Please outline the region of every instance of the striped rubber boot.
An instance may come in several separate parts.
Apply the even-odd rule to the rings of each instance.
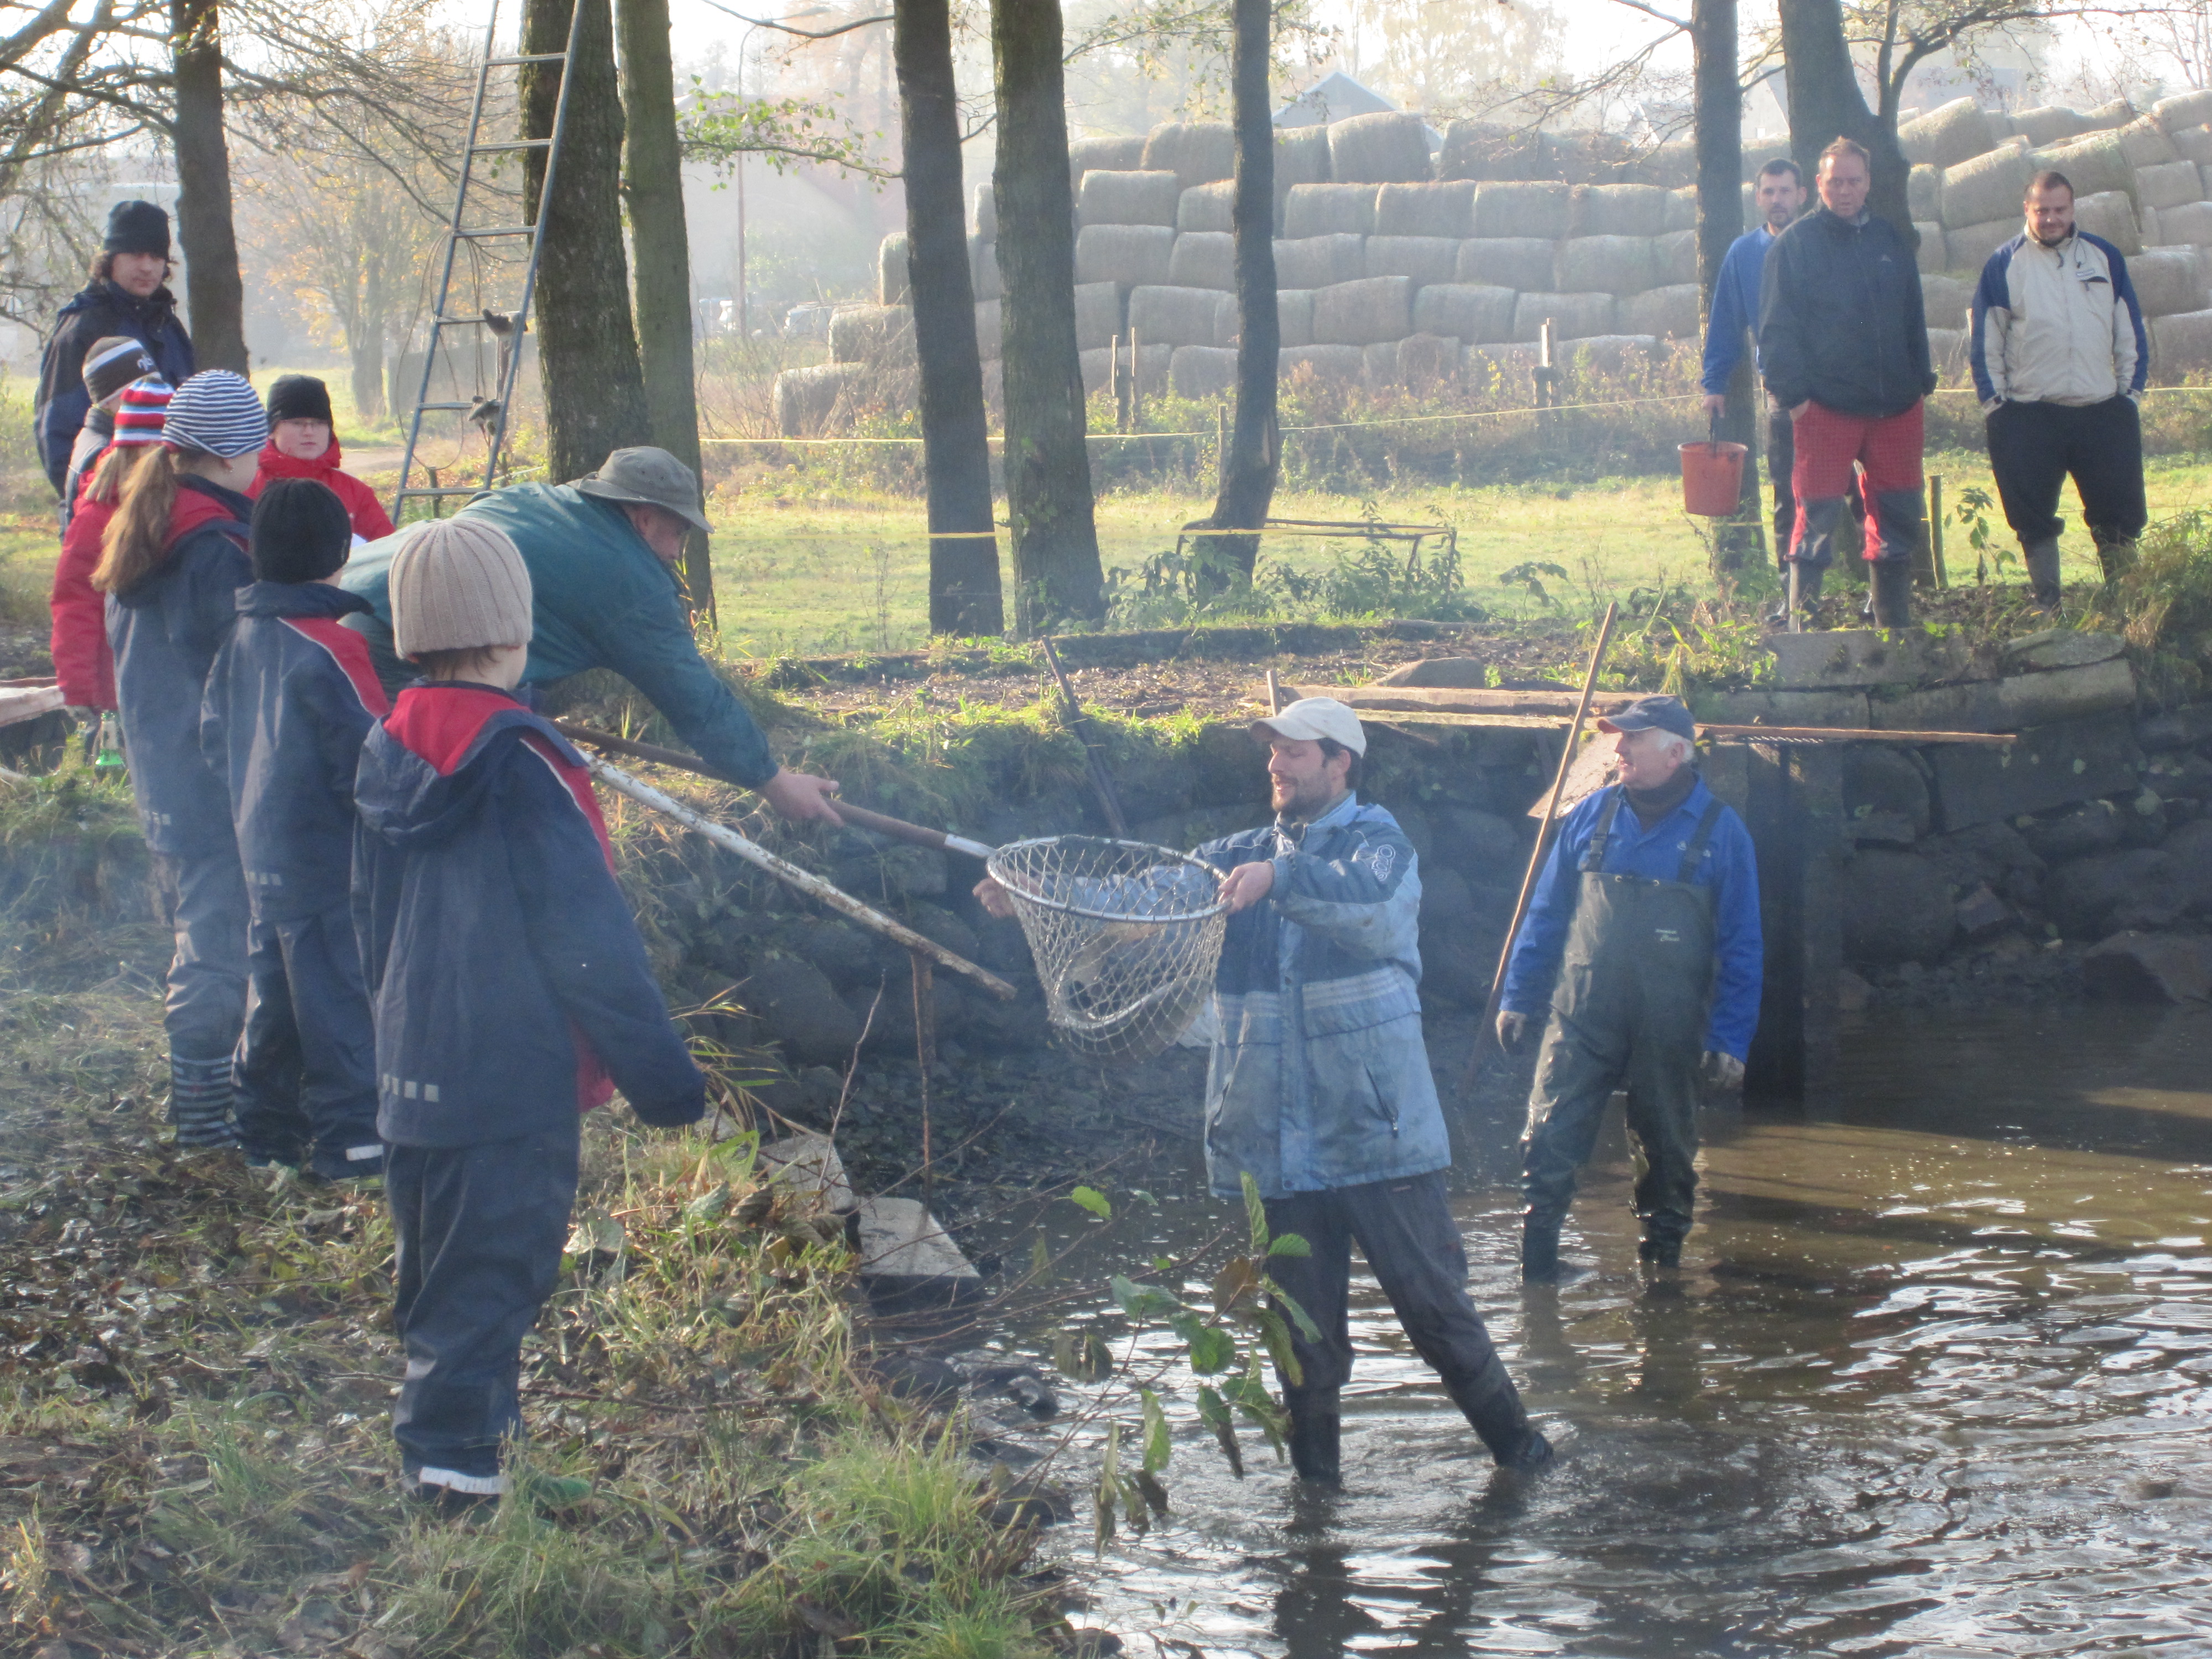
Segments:
[[[231,1060],[193,1060],[171,1056],[172,1090],[168,1111],[176,1145],[184,1147],[216,1147],[238,1145],[240,1138],[234,1111],[234,1095]]]

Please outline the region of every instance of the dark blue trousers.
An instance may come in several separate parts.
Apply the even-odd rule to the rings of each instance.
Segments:
[[[394,1146],[387,1152],[386,1187],[394,1221],[397,1261],[395,1323],[404,1346],[408,1369],[392,1422],[410,1480],[470,1492],[501,1492],[500,1451],[502,1440],[520,1433],[519,1379],[520,1345],[556,1283],[578,1177],[579,1131],[572,1114],[561,1128],[508,1140],[448,1149]]]
[[[329,1179],[377,1173],[382,1152],[378,1135],[373,1018],[349,910],[342,908],[302,921],[254,921],[250,928],[247,968],[249,1001],[234,1070],[240,1139],[246,1155],[299,1165],[313,1146],[312,1168]]]

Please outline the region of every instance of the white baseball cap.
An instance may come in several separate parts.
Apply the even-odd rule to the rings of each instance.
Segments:
[[[1254,722],[1255,735],[1273,735],[1294,741],[1331,739],[1350,751],[1364,756],[1367,741],[1358,716],[1349,706],[1339,701],[1323,697],[1308,697],[1293,702],[1277,713]]]

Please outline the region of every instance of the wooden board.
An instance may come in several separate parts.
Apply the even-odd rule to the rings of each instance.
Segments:
[[[0,686],[0,726],[8,726],[33,719],[64,707],[63,694],[55,684],[49,682],[44,684]]]

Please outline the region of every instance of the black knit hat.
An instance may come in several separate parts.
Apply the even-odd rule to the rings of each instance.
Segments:
[[[319,580],[340,568],[349,558],[353,534],[351,521],[340,499],[325,485],[313,479],[278,477],[269,482],[255,502],[251,519],[249,552],[257,580],[294,586]]]
[[[118,203],[111,208],[102,249],[108,253],[149,253],[167,258],[171,255],[170,221],[167,213],[152,203],[133,199]]]
[[[295,374],[281,376],[271,385],[267,396],[267,416],[271,426],[288,419],[309,419],[335,425],[327,384],[314,376]]]

